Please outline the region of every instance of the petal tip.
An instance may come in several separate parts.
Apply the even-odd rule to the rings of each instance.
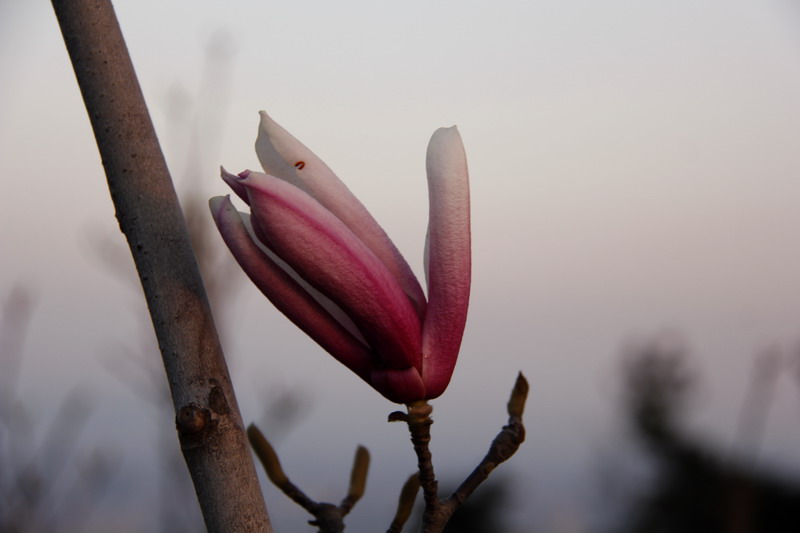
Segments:
[[[460,133],[457,125],[453,125],[448,127],[441,127],[435,130],[431,140],[437,139],[448,140],[460,139]]]
[[[226,195],[222,196],[216,196],[209,199],[209,207],[212,213],[215,217],[219,213],[229,205],[231,204],[230,195]]]
[[[235,181],[237,176],[234,174],[228,171],[223,167],[225,166],[220,166],[220,176],[223,180],[227,182],[229,179]]]
[[[260,121],[259,127],[263,130],[268,130],[272,128],[275,122],[269,114],[265,110],[259,111]]]

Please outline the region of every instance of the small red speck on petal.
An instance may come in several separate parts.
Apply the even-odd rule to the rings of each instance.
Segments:
[[[305,165],[305,162],[303,161],[298,161],[293,165],[298,169],[303,169]]]

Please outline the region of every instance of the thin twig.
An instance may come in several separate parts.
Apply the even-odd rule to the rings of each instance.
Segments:
[[[429,444],[431,439],[430,428],[433,423],[431,416],[433,408],[424,400],[407,406],[408,414],[406,419],[409,429],[413,446],[418,459],[419,479],[420,485],[423,491],[423,496],[426,503],[426,508],[430,507],[434,508],[438,506],[438,482],[435,476]]]
[[[419,481],[424,493],[425,507],[423,514],[422,533],[441,533],[451,516],[498,465],[511,457],[525,439],[525,431],[522,421],[522,417],[529,387],[526,378],[519,372],[507,406],[509,420],[492,442],[488,452],[481,462],[451,496],[446,499],[438,499],[438,483],[435,478],[429,447],[432,408],[424,401],[408,405],[408,414],[397,412],[390,414],[389,421],[403,421],[408,424],[414,449],[418,459]],[[400,532],[402,524],[399,529],[389,529],[390,533]]]
[[[88,113],[102,160],[120,228],[127,238],[144,291],[170,385],[182,450],[193,480],[208,531],[272,532],[225,361],[184,220],[146,105],[110,0],[52,0],[53,5]]]
[[[451,515],[462,504],[499,464],[507,460],[514,454],[525,439],[525,430],[522,420],[523,411],[529,388],[527,381],[521,373],[519,373],[507,407],[509,418],[508,423],[495,438],[482,461],[448,499],[443,503],[450,511]]]
[[[308,497],[301,489],[291,482],[283,470],[276,452],[264,435],[256,426],[251,424],[247,431],[251,445],[263,466],[271,482],[291,499],[316,518],[308,523],[317,527],[320,533],[340,533],[344,531],[344,518],[352,509],[355,504],[361,497],[365,490],[370,457],[367,449],[362,446],[358,447],[355,454],[348,493],[339,506],[323,502],[317,502]]]
[[[291,482],[284,472],[276,453],[269,442],[255,425],[251,424],[248,428],[247,432],[252,447],[263,466],[271,482],[282,491],[291,499],[310,513],[315,514],[318,504],[307,496],[302,490]]]
[[[339,506],[346,516],[365,493],[366,487],[366,482],[370,461],[370,456],[368,450],[362,446],[358,446],[355,455],[351,475],[350,485],[347,496],[343,499]]]
[[[411,514],[413,506],[420,488],[419,475],[416,473],[408,478],[403,487],[398,502],[398,507],[394,519],[386,533],[401,533],[404,526]]]

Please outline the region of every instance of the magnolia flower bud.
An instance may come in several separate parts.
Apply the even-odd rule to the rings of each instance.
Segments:
[[[456,127],[437,129],[429,144],[427,158],[430,210],[425,256],[428,296],[427,300],[409,265],[368,211],[324,163],[262,111],[256,150],[265,173],[246,171],[236,176],[222,169],[222,177],[250,207],[251,215],[237,212],[228,197],[211,198],[210,207],[222,237],[248,276],[276,307],[332,355],[393,402],[405,403],[434,398],[444,392],[454,369],[464,329],[469,297],[471,263],[468,171],[463,146]]]

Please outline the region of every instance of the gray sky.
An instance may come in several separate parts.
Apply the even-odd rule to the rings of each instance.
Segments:
[[[670,331],[682,334],[709,384],[694,420],[729,446],[754,355],[773,345],[789,353],[800,347],[800,149],[800,12],[789,0],[751,0],[655,2],[591,1],[400,2],[118,2],[117,11],[170,166],[183,191],[190,188],[205,197],[228,192],[216,173],[219,163],[234,171],[258,167],[253,148],[259,109],[264,109],[327,162],[381,222],[420,277],[427,208],[424,156],[433,129],[457,123],[467,149],[473,197],[474,275],[470,314],[462,352],[451,387],[435,405],[434,449],[442,472],[467,472],[504,421],[503,406],[516,372],[523,369],[533,386],[527,418],[531,437],[514,461],[521,484],[546,500],[532,520],[550,524],[585,504],[574,480],[588,469],[602,444],[618,438],[610,414],[615,409],[619,354],[627,342]],[[125,410],[126,428],[116,432],[122,447],[153,429],[135,393],[109,371],[120,345],[136,343],[143,303],[100,265],[93,242],[107,237],[123,248],[87,118],[49,3],[3,0],[0,6],[0,161],[5,175],[6,207],[0,213],[1,295],[20,282],[35,288],[39,303],[27,349],[23,384],[44,411],[49,398],[80,384],[104,396],[104,404]],[[258,418],[269,388],[296,388],[313,398],[313,409],[282,441],[285,465],[301,470],[313,455],[331,456],[321,474],[307,473],[306,483],[341,489],[354,445],[362,441],[374,451],[374,490],[395,490],[411,466],[405,432],[382,422],[393,407],[306,339],[249,285],[239,292],[229,351],[245,420]],[[798,470],[797,386],[784,375],[766,429],[762,459]],[[204,70],[204,49],[216,42],[217,62]],[[282,510],[283,497],[271,492],[267,502]],[[330,423],[349,413],[334,431]]]

